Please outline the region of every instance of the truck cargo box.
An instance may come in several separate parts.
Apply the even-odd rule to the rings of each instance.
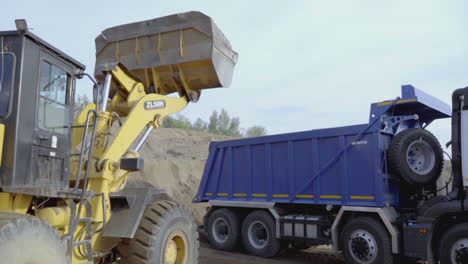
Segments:
[[[386,151],[394,135],[404,129],[411,127],[419,127],[427,125],[436,119],[448,117],[452,114],[450,107],[444,103],[408,85],[402,87],[402,98],[372,104],[368,124],[315,130],[293,133],[211,143],[209,155],[195,202],[226,201],[241,203],[250,201],[261,202],[369,206],[399,206],[398,184],[394,176],[389,174],[386,167]],[[404,122],[403,118],[408,118],[408,122]]]

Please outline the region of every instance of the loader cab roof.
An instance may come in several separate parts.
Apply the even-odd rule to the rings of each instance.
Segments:
[[[13,31],[0,31],[0,36],[19,36],[17,37],[23,36],[33,41],[40,46],[41,46],[47,49],[52,52],[57,56],[72,64],[77,68],[83,71],[86,69],[86,66],[68,55],[62,51],[45,41],[36,35],[29,31],[24,31],[26,32],[15,30],[11,30]]]

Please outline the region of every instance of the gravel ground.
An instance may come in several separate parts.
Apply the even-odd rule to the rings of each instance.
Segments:
[[[276,264],[303,264],[307,263],[322,264],[344,264],[344,261],[333,256],[328,253],[323,253],[317,252],[315,253],[300,251],[290,248],[280,256],[272,259],[266,259],[247,255],[241,252],[227,252],[214,250],[206,243],[202,242],[200,247],[201,253],[200,260],[200,264]]]
[[[306,251],[302,251],[290,248],[279,256],[274,258],[269,258],[267,259],[248,255],[241,250],[234,252],[219,251],[211,248],[207,241],[206,233],[202,231],[200,234],[200,264],[303,264],[307,263],[322,264],[345,264],[343,260],[332,255],[330,250],[322,247],[312,248]]]

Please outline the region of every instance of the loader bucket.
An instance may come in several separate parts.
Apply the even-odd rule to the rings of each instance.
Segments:
[[[233,51],[229,42],[210,17],[198,12],[188,12],[114,27],[104,30],[96,39],[96,55],[95,76],[99,81],[103,81],[105,72],[112,70],[119,64],[124,66],[133,77],[144,83],[148,93],[155,92],[164,95],[176,92],[181,96],[187,95],[191,101],[197,101],[200,91],[204,89],[220,87],[228,87],[231,83],[234,67],[237,61],[237,53]]]

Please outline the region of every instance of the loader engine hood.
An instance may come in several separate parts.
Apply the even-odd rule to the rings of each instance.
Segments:
[[[126,68],[129,73],[141,81],[147,88],[149,94],[153,92],[164,95],[177,92],[182,96],[187,94],[191,101],[196,101],[201,90],[211,88],[226,87],[230,85],[238,55],[233,51],[229,42],[210,17],[198,12],[188,12],[114,27],[104,30],[96,39],[96,56],[95,75],[98,80],[102,81],[106,72],[115,69],[116,65],[120,64]],[[112,87],[115,91],[116,87]]]

